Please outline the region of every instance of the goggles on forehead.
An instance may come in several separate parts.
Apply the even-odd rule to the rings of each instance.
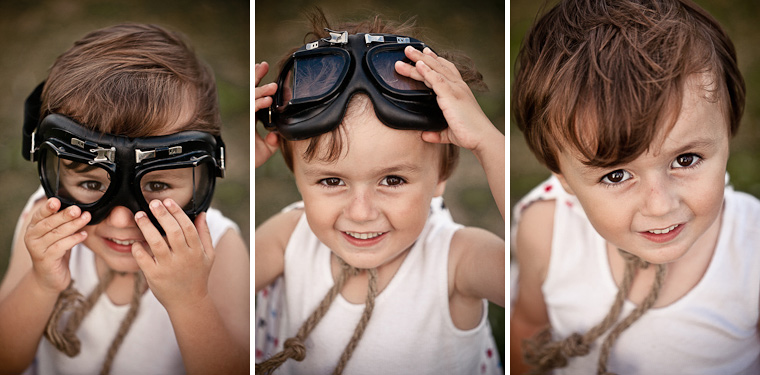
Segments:
[[[421,82],[398,74],[395,69],[396,60],[413,64],[404,54],[404,48],[410,46],[422,51],[427,46],[418,40],[408,37],[386,34],[360,34],[350,35],[346,32],[330,32],[331,36],[305,45],[293,54],[286,62],[277,80],[278,86],[271,107],[257,111],[257,116],[269,130],[274,130],[288,140],[306,139],[332,130],[341,122],[350,99],[355,93],[362,92],[368,95],[372,101],[377,118],[390,128],[414,130],[443,130],[448,126],[438,105],[435,93]]]
[[[224,145],[220,137],[198,131],[185,131],[165,136],[137,138],[95,132],[60,114],[49,114],[30,132],[31,125],[37,121],[25,117],[24,145],[24,155],[26,159],[37,162],[40,180],[47,196],[59,198],[63,207],[75,205],[92,214],[91,224],[96,224],[106,218],[115,206],[125,206],[133,212],[145,211],[157,229],[163,230],[147,205],[154,199],[172,198],[192,220],[200,213],[209,208],[215,187],[215,177],[224,177]]]

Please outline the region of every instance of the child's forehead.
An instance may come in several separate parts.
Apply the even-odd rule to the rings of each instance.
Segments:
[[[680,123],[679,129],[684,135],[689,133],[691,127],[699,127],[700,119],[694,117],[693,113],[705,113],[704,108],[709,107],[720,114],[716,120],[721,123],[712,130],[722,133],[729,131],[728,109],[720,86],[717,82],[714,74],[707,72],[700,72],[686,77],[678,89],[664,95],[659,109],[650,113],[638,112],[633,108],[626,113],[604,113],[596,103],[579,106],[570,122],[555,122],[552,130],[556,152],[565,151],[588,166],[605,167],[626,163],[647,152],[657,154],[661,152],[667,140],[677,136],[673,130]],[[635,107],[635,103],[631,103],[631,107]]]

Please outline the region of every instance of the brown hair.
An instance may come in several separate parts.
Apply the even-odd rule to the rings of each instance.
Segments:
[[[217,135],[221,133],[221,125],[215,80],[211,69],[199,59],[182,35],[155,25],[135,24],[122,24],[91,32],[78,41],[67,51],[58,57],[51,69],[42,96],[42,114],[57,113],[65,115],[93,130],[133,137],[142,137],[164,133],[163,127],[187,116],[183,111],[192,110],[189,123],[180,124],[182,130],[198,130]]]
[[[340,23],[331,25],[321,8],[316,7],[306,14],[312,30],[305,35],[304,43],[329,36],[327,29],[347,31],[351,34],[362,33],[384,33],[408,36],[418,38],[420,31],[416,25],[416,18],[411,18],[404,22],[397,22],[386,20],[378,15],[366,20],[361,21]],[[311,138],[307,149],[302,157],[308,161],[315,158],[320,158],[326,161],[334,161],[340,156],[343,148],[342,123],[330,132]],[[438,55],[454,63],[462,76],[463,80],[473,89],[482,91],[487,89],[480,73],[474,68],[474,64],[471,59],[462,53],[441,51],[437,51]],[[450,177],[457,163],[459,156],[458,146],[451,144],[441,145],[441,157],[439,165],[439,180],[443,181]],[[287,166],[293,170],[293,150],[290,142],[280,137],[280,148]],[[362,110],[372,110],[371,101],[365,100],[366,106],[357,106],[357,97],[353,97],[349,104],[345,117],[349,117],[353,111]],[[299,47],[294,47],[279,62],[280,71],[287,60]],[[317,154],[319,147],[324,144],[327,146],[325,152]]]
[[[730,39],[715,19],[689,0],[642,1],[602,1],[566,0],[551,9],[535,23],[525,39],[517,59],[516,74],[513,86],[512,107],[517,125],[523,132],[529,146],[538,159],[554,172],[560,173],[557,157],[560,148],[565,147],[578,151],[588,166],[607,167],[633,160],[649,148],[655,135],[662,126],[672,127],[679,113],[686,79],[696,73],[707,73],[714,81],[702,87],[710,90],[706,98],[723,102],[731,136],[737,131],[744,107],[745,86],[737,65],[735,49]]]

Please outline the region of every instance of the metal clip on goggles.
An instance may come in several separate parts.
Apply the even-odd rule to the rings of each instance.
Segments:
[[[277,80],[278,87],[271,107],[257,111],[257,118],[262,121],[267,129],[276,131],[287,140],[294,140],[310,138],[332,130],[341,122],[350,99],[354,94],[362,92],[368,95],[372,101],[377,118],[392,129],[443,131],[448,126],[438,105],[435,93],[421,82],[398,74],[395,70],[396,60],[413,64],[404,54],[404,48],[410,46],[422,51],[427,46],[418,40],[409,37],[386,34],[363,34],[350,35],[346,32],[335,32],[329,30],[331,36],[305,45],[293,54],[286,62]]]

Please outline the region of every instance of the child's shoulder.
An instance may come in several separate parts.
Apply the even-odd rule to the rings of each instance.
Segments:
[[[256,239],[255,241],[257,249],[267,249],[267,251],[275,251],[284,255],[286,247],[300,220],[304,213],[303,207],[291,205],[269,218],[256,229]]]
[[[757,226],[757,222],[760,221],[760,199],[747,193],[728,188],[724,197],[725,206],[724,209],[724,224],[721,228],[722,232],[726,230],[731,230],[734,236],[738,235],[751,237],[760,240],[760,226]]]

